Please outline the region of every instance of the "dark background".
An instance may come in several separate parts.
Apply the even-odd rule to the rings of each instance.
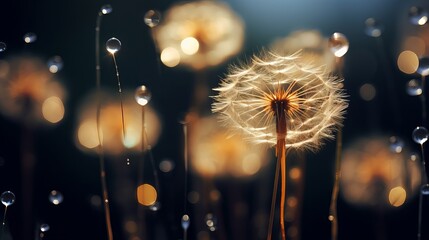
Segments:
[[[152,150],[157,163],[166,158],[174,161],[176,166],[172,172],[160,174],[162,208],[157,212],[145,210],[148,239],[182,239],[180,218],[183,213],[184,170],[182,157],[183,137],[180,121],[190,106],[196,73],[186,69],[162,67],[159,73],[154,47],[148,27],[143,22],[144,13],[151,8],[163,12],[176,1],[86,1],[19,0],[2,2],[0,6],[0,41],[7,43],[7,51],[0,53],[0,60],[17,54],[28,53],[45,59],[58,54],[64,59],[64,68],[56,75],[67,89],[66,114],[64,120],[56,126],[42,127],[32,130],[36,160],[34,186],[33,213],[35,233],[39,223],[48,223],[51,227],[45,239],[107,239],[103,211],[90,203],[91,196],[100,195],[99,164],[96,156],[83,153],[75,146],[74,139],[78,107],[84,97],[95,89],[94,29],[96,17],[101,5],[112,4],[113,12],[102,20],[101,43],[114,36],[121,40],[122,48],[117,57],[124,89],[132,89],[141,84],[147,85],[153,93],[152,105],[162,117],[163,129],[159,142]],[[349,38],[350,48],[344,59],[345,86],[350,102],[344,125],[344,145],[348,144],[357,137],[374,134],[400,135],[413,150],[420,150],[409,136],[420,121],[421,110],[419,100],[405,94],[405,82],[415,76],[402,74],[395,65],[404,34],[418,29],[407,21],[408,8],[414,5],[425,6],[425,1],[382,0],[368,1],[344,1],[228,0],[229,5],[243,18],[246,28],[244,47],[241,53],[224,64],[207,71],[210,87],[217,86],[218,81],[226,72],[228,64],[250,56],[266,46],[275,39],[300,29],[318,29],[325,37],[339,31]],[[216,180],[212,184],[222,195],[218,213],[219,234],[213,234],[210,239],[266,239],[258,235],[266,226],[255,224],[251,217],[262,211],[268,213],[273,173],[273,162],[252,179],[240,180],[231,178]],[[412,198],[399,208],[380,209],[352,206],[339,197],[339,239],[415,239],[417,230],[417,198]],[[302,199],[301,239],[330,239],[330,224],[327,219],[333,180],[335,141],[331,141],[319,152],[306,154],[305,189]],[[27,131],[20,123],[1,115],[0,120],[0,191],[12,190],[16,196],[16,203],[8,208],[7,221],[13,239],[22,239],[21,177],[20,166],[22,135]],[[135,167],[126,165],[123,160],[106,158],[106,162],[111,198],[112,220],[115,239],[128,239],[123,229],[129,202],[135,198],[132,194],[123,194],[117,182],[121,175],[134,177]],[[102,78],[106,88],[116,89],[112,59],[102,50]],[[377,40],[364,34],[365,20],[371,16],[378,20],[384,25],[383,37]],[[207,211],[190,207],[192,223],[188,239],[205,239],[198,235],[203,221],[197,213]],[[235,206],[227,204],[238,199],[247,204],[249,217],[238,224],[232,216]],[[359,97],[359,87],[365,83],[371,83],[377,88],[377,97],[368,103]],[[48,193],[54,189],[63,192],[64,202],[55,207],[48,200]],[[21,37],[28,32],[34,32],[39,37],[35,43],[25,44]],[[206,183],[197,176],[191,175],[190,188]]]

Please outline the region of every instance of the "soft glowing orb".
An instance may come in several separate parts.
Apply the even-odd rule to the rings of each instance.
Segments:
[[[395,207],[398,207],[403,205],[406,199],[406,192],[404,188],[400,186],[399,186],[391,189],[388,196],[390,204]]]
[[[53,123],[57,123],[63,119],[65,111],[64,105],[62,101],[59,97],[53,96],[48,98],[43,102],[42,107],[42,112],[43,116],[48,122]]]
[[[155,188],[152,185],[148,184],[143,184],[137,187],[137,197],[138,201],[141,205],[148,206],[154,205],[157,199],[157,192]]]
[[[160,58],[161,58],[162,63],[168,67],[173,67],[177,66],[180,62],[180,54],[175,48],[171,47],[168,47],[163,50],[162,50]]]

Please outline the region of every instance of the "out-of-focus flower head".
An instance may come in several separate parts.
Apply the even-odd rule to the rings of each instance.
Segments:
[[[190,133],[190,149],[192,169],[202,176],[217,177],[226,177],[230,176],[237,177],[250,177],[257,173],[268,161],[268,155],[266,150],[258,147],[250,146],[240,138],[236,136],[227,139],[227,130],[219,125],[215,117],[207,117],[193,121]]]
[[[0,61],[0,111],[5,115],[12,118],[17,119],[27,125],[35,125],[39,123],[46,122],[57,123],[64,117],[64,109],[63,100],[65,96],[65,91],[61,84],[55,79],[54,75],[48,69],[47,65],[39,58],[31,56],[16,56],[8,59]]]
[[[345,110],[348,105],[340,84],[342,80],[330,75],[328,71],[323,67],[309,63],[299,52],[288,56],[281,56],[268,52],[259,57],[255,55],[250,63],[232,69],[216,90],[219,94],[213,97],[215,101],[212,106],[213,111],[219,113],[221,121],[231,129],[243,134],[244,138],[257,144],[264,143],[274,146],[277,142],[275,103],[282,103],[285,109],[287,121],[286,126],[287,130],[286,143],[286,148],[315,150],[320,147],[324,138],[333,138],[333,131],[341,124]]]
[[[198,70],[210,67],[216,66],[240,51],[243,43],[244,35],[244,26],[241,19],[227,4],[217,1],[204,0],[177,4],[173,6],[165,13],[163,21],[155,30],[155,39],[161,52],[161,60],[168,66],[173,67],[180,63],[193,69]]]
[[[298,30],[283,38],[279,38],[274,41],[270,46],[270,50],[280,55],[289,55],[301,50],[302,54],[302,58],[308,58],[309,62],[313,61],[317,65],[326,65],[327,71],[333,71],[335,66],[335,58],[334,54],[330,51],[328,43],[329,39],[325,37],[317,30]]]
[[[125,152],[137,152],[141,151],[142,129],[142,113],[141,106],[137,104],[132,93],[125,91],[123,93],[123,100],[125,127],[125,139],[123,138],[122,125],[122,117],[121,113],[120,100],[117,94],[111,93],[107,92],[101,92],[99,96],[102,100],[101,106],[100,121],[101,139],[103,146],[104,153],[108,155],[115,156],[119,155]],[[76,144],[82,151],[96,152],[98,148],[99,144],[97,129],[96,115],[98,103],[97,94],[93,93],[84,100],[80,109],[78,123],[76,131]],[[153,146],[157,143],[161,129],[161,123],[157,114],[150,105],[146,105],[145,107],[146,144]]]
[[[388,206],[389,203],[394,206],[399,206],[403,204],[405,200],[415,194],[420,184],[421,174],[419,161],[408,157],[410,153],[406,150],[399,152],[392,151],[387,137],[379,136],[362,138],[355,141],[348,147],[344,151],[341,169],[341,178],[340,183],[342,196],[347,201],[353,204],[372,206]]]

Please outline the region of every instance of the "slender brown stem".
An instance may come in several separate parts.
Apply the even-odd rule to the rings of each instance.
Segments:
[[[273,188],[271,205],[269,221],[268,232],[267,236],[267,240],[271,240],[272,238],[272,232],[274,217],[275,208],[277,193],[278,188],[278,184],[280,168],[280,162],[281,161],[277,160],[275,172],[274,184]]]
[[[342,144],[342,129],[339,129],[337,133],[336,149],[335,170],[335,176],[333,189],[331,199],[329,215],[329,219],[331,222],[331,238],[332,240],[336,240],[338,236],[338,224],[337,207],[337,203],[339,188],[339,181],[341,173],[341,166]]]

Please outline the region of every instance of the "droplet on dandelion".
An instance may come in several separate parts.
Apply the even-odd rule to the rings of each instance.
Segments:
[[[144,16],[144,21],[146,25],[152,28],[156,26],[160,23],[161,17],[161,13],[155,10],[149,10],[149,12],[148,10]]]
[[[135,91],[135,99],[139,105],[143,106],[147,105],[150,100],[151,100],[151,96],[152,96],[150,91],[149,90],[145,85],[140,85],[142,86],[137,87]]]
[[[329,47],[331,51],[336,57],[340,57],[344,56],[347,52],[349,48],[349,43],[347,38],[344,34],[336,32],[329,38]]]
[[[103,5],[100,10],[103,15],[106,15],[111,13],[112,11],[113,10],[111,5],[109,4],[105,4],[107,5]]]
[[[190,222],[190,217],[186,214],[182,216],[181,221],[181,225],[183,229],[183,230],[187,230],[189,228]]]
[[[422,76],[427,76],[429,73],[429,57],[423,57],[419,59],[419,64],[416,72],[418,73]]]
[[[49,225],[45,223],[46,224],[41,224],[40,227],[40,231],[42,232],[46,232],[50,230],[50,226]]]
[[[7,46],[4,42],[0,42],[0,52],[2,52],[6,51],[7,47]]]
[[[161,205],[160,202],[155,202],[155,203],[149,206],[149,208],[150,210],[155,212],[161,209]]]
[[[2,203],[5,207],[7,207],[11,205],[15,202],[15,196],[13,192],[9,191],[6,191],[1,194],[0,199]]]
[[[216,231],[217,227],[217,220],[216,216],[211,213],[208,213],[205,217],[205,221],[206,225],[211,232]]]
[[[428,140],[428,136],[429,136],[428,130],[425,127],[419,126],[415,128],[412,133],[412,137],[414,141],[415,142],[422,145],[423,144]]]
[[[409,20],[412,24],[421,26],[427,23],[428,19],[428,12],[421,7],[415,6],[413,6],[409,9],[408,14]]]
[[[50,72],[52,73],[56,73],[62,69],[63,67],[63,61],[61,57],[59,56],[53,56],[47,61],[47,65]]]
[[[396,136],[391,136],[389,139],[390,146],[390,150],[393,152],[397,153],[401,153],[403,149],[405,144],[403,140],[400,138]]]
[[[420,157],[418,153],[414,152],[412,152],[411,154],[410,152],[409,159],[410,160],[414,162],[418,162],[420,159]]]
[[[423,91],[422,88],[421,84],[420,84],[419,80],[415,79],[412,79],[408,81],[406,86],[406,90],[408,94],[408,95],[412,96],[416,96],[421,95]]]
[[[61,204],[63,202],[64,198],[61,192],[54,190],[52,190],[49,195],[49,200],[52,204],[57,205]]]
[[[365,22],[365,32],[368,36],[373,37],[379,37],[382,35],[383,29],[381,28],[383,28],[381,24],[373,18],[367,18]]]
[[[37,35],[35,33],[31,32],[27,33],[23,36],[23,38],[24,42],[28,44],[31,43],[35,42],[37,39]]]
[[[121,49],[121,44],[120,40],[114,37],[113,37],[106,41],[106,48],[109,53],[114,54]]]
[[[429,184],[426,184],[422,186],[421,189],[421,194],[424,195],[429,195]]]

